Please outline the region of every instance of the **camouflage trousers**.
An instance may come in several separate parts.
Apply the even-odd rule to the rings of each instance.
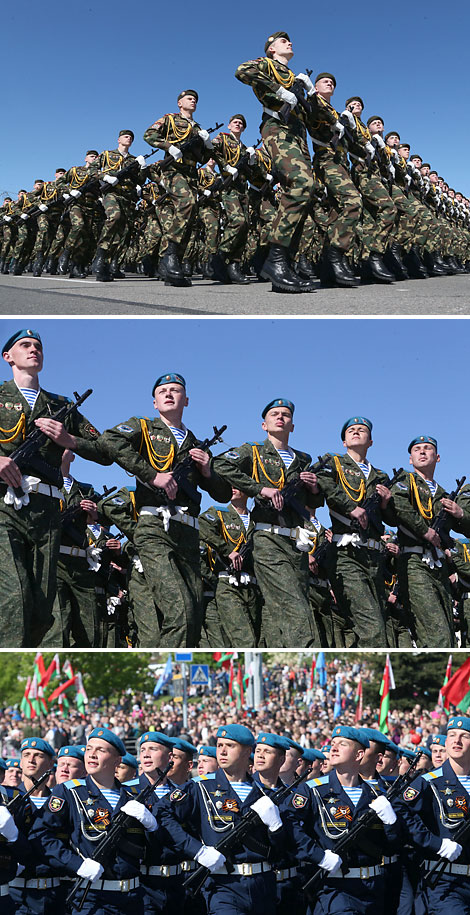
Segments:
[[[200,219],[203,227],[204,239],[203,247],[204,247],[203,259],[206,260],[217,252],[219,239],[219,215],[220,211],[217,203],[215,206],[207,205],[200,207],[199,212]]]
[[[334,569],[332,573],[332,585],[339,610],[345,621],[345,628],[352,626],[357,638],[357,647],[364,648],[384,647],[387,645],[385,628],[385,587],[383,554],[377,550],[349,545],[337,549]]]
[[[247,210],[247,196],[234,189],[220,193],[225,216],[224,232],[219,248],[220,253],[228,263],[241,262],[248,233]]]
[[[256,531],[253,538],[254,544],[253,557],[255,574],[262,597],[261,624],[261,636],[267,647],[278,647],[283,648],[306,647],[313,643],[314,637],[311,621],[311,613],[308,600],[308,555],[296,549],[294,543],[290,538],[262,531]]]
[[[96,247],[97,236],[95,231],[96,221],[95,208],[78,204],[74,204],[69,209],[70,229],[64,242],[65,245],[70,252],[72,259],[81,264],[85,264],[92,260]]]
[[[148,212],[144,231],[139,240],[139,248],[138,246],[139,258],[141,259],[145,256],[157,256],[158,254],[162,238],[162,227],[157,212],[153,209]]]
[[[261,129],[264,145],[272,160],[273,166],[280,175],[281,192],[278,199],[278,208],[270,227],[268,238],[268,243],[289,247],[294,254],[297,249],[304,221],[307,215],[307,209],[314,187],[310,158],[305,137],[294,132],[289,126],[281,124],[278,120],[268,117],[263,122]]]
[[[166,249],[168,242],[174,242],[178,245],[180,259],[184,259],[185,250],[190,237],[193,224],[197,213],[195,181],[191,178],[175,170],[170,169],[165,172],[165,186],[172,196],[161,208],[164,239],[161,249],[161,254]]]
[[[214,593],[210,594],[205,582],[204,585],[204,614],[202,630],[199,647],[219,648],[225,644],[225,635],[223,631]]]
[[[60,556],[57,568],[57,590],[52,611],[53,622],[41,642],[41,648],[67,648],[74,647],[85,648],[100,647],[98,613],[96,594],[97,575],[88,566],[87,560],[82,557]]]
[[[135,531],[134,543],[143,567],[145,578],[160,616],[161,631],[160,636],[160,647],[188,647],[198,644],[202,622],[203,604],[203,591],[200,571],[199,542],[198,531],[183,524],[170,520],[168,532],[164,532],[163,523],[159,518],[149,515],[141,515]]]
[[[151,590],[144,574],[138,570],[133,562],[131,562],[127,583],[131,624],[136,633],[137,639],[137,647],[154,648],[160,646],[160,621]]]
[[[110,191],[103,196],[103,206],[106,217],[97,246],[107,252],[109,260],[120,257],[127,245],[132,229],[132,224],[135,207],[134,201]]]
[[[331,595],[329,586],[327,582],[311,575],[309,583],[309,600],[315,626],[319,639],[318,643],[321,647],[336,648],[348,648],[353,646],[356,640],[350,621],[346,620],[339,610]]]
[[[30,258],[34,245],[36,233],[36,220],[30,218],[28,221],[20,220],[17,226],[17,230],[15,243],[12,255],[15,260],[21,263],[25,264]]]
[[[216,599],[219,617],[224,637],[223,645],[231,644],[246,648],[255,647],[258,643],[260,623],[260,595],[255,584],[237,586],[229,583],[228,578],[219,577],[216,588]]]
[[[63,215],[62,220],[59,224],[57,231],[49,249],[48,256],[53,259],[55,259],[59,257],[63,250],[65,245],[66,239],[70,230],[70,215],[66,210]]]
[[[361,197],[353,183],[347,168],[337,161],[331,151],[316,149],[314,160],[314,170],[328,190],[328,196],[333,201],[332,212],[333,217],[329,222],[327,229],[327,239],[329,244],[347,253],[353,252],[356,235],[356,228],[360,220],[362,211],[362,204]]]
[[[405,611],[409,612],[414,625],[417,646],[424,648],[450,648],[455,646],[452,609],[452,596],[446,567],[431,569],[423,562],[421,554],[401,553],[398,560],[398,579],[400,583],[400,593]]]
[[[3,228],[3,232],[2,245],[0,251],[0,255],[2,259],[10,258],[14,249],[16,240],[16,226],[7,223]]]
[[[392,240],[402,246],[404,253],[408,253],[414,243],[416,228],[419,218],[419,208],[415,199],[410,195],[406,195],[401,188],[393,184],[392,191],[392,197],[398,214],[394,229],[392,233]]]
[[[56,571],[59,554],[60,538],[60,517],[59,500],[37,493],[30,495],[30,503],[17,511],[5,505],[3,499],[7,488],[3,483],[0,487],[0,647],[37,647],[52,622],[52,610],[56,589]]]
[[[363,205],[362,222],[362,259],[368,258],[371,252],[384,253],[389,241],[393,228],[397,212],[395,204],[378,176],[374,175],[368,176],[365,171],[356,176],[356,185],[362,196]]]
[[[61,212],[57,212],[49,214],[41,213],[37,218],[37,230],[35,242],[32,254],[32,259],[41,256],[46,256],[57,230],[60,220]]]

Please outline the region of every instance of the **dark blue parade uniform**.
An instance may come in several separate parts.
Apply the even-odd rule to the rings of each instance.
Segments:
[[[469,816],[470,798],[447,759],[441,767],[418,777],[403,793],[393,805],[403,819],[414,844],[421,850],[424,870],[430,869],[426,862],[439,859],[438,851],[444,838],[454,840],[455,829]],[[420,899],[416,903],[418,911],[429,911],[436,915],[452,912],[461,915],[470,913],[470,842],[455,863],[446,863],[446,869],[434,889],[421,887]]]
[[[61,888],[60,873],[41,859],[35,854],[30,842],[32,833],[36,823],[41,819],[45,806],[51,793],[49,789],[44,789],[46,796],[45,804],[41,807],[36,807],[33,802],[29,801],[25,813],[25,819],[23,827],[16,823],[27,839],[27,847],[25,856],[20,859],[24,867],[19,875],[14,877],[10,884],[10,894],[14,902],[16,915],[56,915],[61,897]],[[18,790],[25,793],[26,789],[23,782]]]
[[[277,915],[291,915],[298,910],[298,906],[302,904],[302,899],[300,890],[301,880],[298,872],[295,845],[286,841],[280,853],[272,854],[271,860],[276,877]],[[259,773],[255,772],[253,776],[254,781],[260,785],[264,793],[275,803],[278,792],[284,790],[285,784],[279,777],[276,787],[272,789],[262,785]],[[280,804],[280,810],[289,801]]]
[[[32,815],[31,806],[28,799],[14,816],[15,823],[19,831],[16,841],[9,843],[4,836],[0,834],[0,910],[3,915],[9,915],[16,910],[8,883],[16,877],[18,864],[24,864],[27,859],[29,851],[26,835],[32,822]],[[8,805],[11,800],[23,793],[20,789],[6,786],[0,786],[0,806]]]
[[[298,860],[319,864],[327,848],[334,851],[336,843],[368,808],[370,804],[381,792],[361,779],[362,792],[356,807],[343,788],[334,770],[326,776],[310,780],[295,791],[283,815],[286,819],[286,827],[290,830],[296,843]],[[343,858],[343,868],[332,877],[326,872],[317,897],[310,907],[314,915],[345,915],[345,913],[378,914],[384,912],[384,870],[383,859],[397,851],[400,839],[400,828],[398,820],[392,826],[384,825],[377,817],[370,827],[363,831],[355,846]]]
[[[222,769],[204,779],[190,782],[175,790],[160,803],[158,820],[165,826],[177,845],[179,841],[175,828],[175,823],[183,825],[187,834],[183,849],[185,856],[193,859],[201,847],[201,842],[207,846],[214,846],[223,838],[227,837],[252,804],[266,793],[249,775],[244,779],[252,784],[252,788],[245,801],[241,801]],[[208,915],[250,915],[254,913],[266,915],[275,915],[276,895],[276,880],[270,859],[280,855],[286,838],[284,827],[272,833],[260,822],[252,827],[248,837],[236,845],[229,857],[235,869],[230,873],[219,873],[211,875],[205,884],[204,891]]]
[[[96,853],[96,847],[122,806],[138,794],[138,788],[122,786],[117,780],[113,788],[120,793],[118,802],[114,810],[89,775],[84,779],[73,779],[55,788],[34,825],[30,837],[33,848],[38,857],[59,873],[75,878],[84,858],[93,858]],[[136,915],[140,906],[140,891],[139,886],[140,864],[145,848],[145,831],[137,820],[131,819],[120,838],[115,851],[105,863],[105,869],[101,878],[93,883],[82,910],[83,915],[109,913]],[[80,898],[80,892],[75,898],[75,904]]]

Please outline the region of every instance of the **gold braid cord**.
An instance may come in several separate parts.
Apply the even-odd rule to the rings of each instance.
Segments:
[[[276,481],[272,480],[268,474],[262,462],[257,446],[253,444],[252,448],[253,456],[253,466],[252,477],[256,482],[260,482],[259,475],[259,470],[260,468],[265,477],[272,485],[280,490],[284,487],[285,479],[284,469],[281,466],[281,473],[279,479]]]
[[[18,421],[15,426],[9,429],[5,429],[0,426],[0,433],[6,437],[0,439],[0,443],[3,444],[11,442],[15,440],[19,436],[17,435],[22,435],[23,441],[25,440],[25,428],[26,422],[24,413],[22,413]]]
[[[421,501],[418,490],[415,478],[411,471],[409,474],[410,481],[411,497],[412,505],[414,501],[421,516],[428,521],[433,519],[432,499],[429,495],[427,508],[424,507]]]
[[[141,418],[140,422],[142,434],[139,450],[139,454],[142,454],[145,445],[146,456],[152,467],[158,472],[164,472],[169,470],[172,465],[175,453],[174,444],[171,445],[169,453],[166,455],[159,454],[155,451],[151,442],[147,424],[145,420]]]
[[[232,538],[227,529],[223,519],[221,511],[217,511],[217,515],[221,523],[222,529],[222,533],[225,540],[228,543],[234,544],[234,550],[238,551],[241,545],[246,539],[245,535],[242,531],[238,539]]]
[[[343,489],[353,502],[361,502],[365,494],[366,488],[363,478],[362,477],[358,488],[354,487],[348,482],[346,478],[338,456],[335,454],[334,461],[338,477],[338,480],[341,484]],[[352,493],[358,493],[357,499]]]
[[[188,138],[192,130],[192,124],[188,122],[188,128],[177,128],[173,114],[168,114],[168,123],[165,141],[170,141],[170,134],[173,136],[176,143],[180,143]]]
[[[289,70],[287,76],[283,76],[277,69],[273,60],[269,58],[265,58],[268,65],[268,73],[277,83],[285,88],[289,89],[293,85],[295,77],[293,72]]]

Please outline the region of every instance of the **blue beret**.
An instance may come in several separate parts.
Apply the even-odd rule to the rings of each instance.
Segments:
[[[153,397],[156,388],[161,385],[173,382],[182,385],[183,388],[186,389],[186,382],[184,378],[181,374],[173,373],[168,373],[162,375],[158,377],[154,384],[152,391],[152,395]]]
[[[365,727],[358,728],[370,741],[374,741],[380,744],[385,749],[388,745],[390,741],[384,734],[378,730],[373,728]]]
[[[171,738],[172,742],[172,747],[179,750],[189,754],[189,755],[193,755],[197,753],[197,748],[191,743],[181,738]]]
[[[204,756],[209,757],[216,758],[216,747],[210,746],[201,746],[198,751],[198,757]]]
[[[107,742],[116,749],[121,757],[126,754],[126,749],[122,740],[108,728],[102,727],[97,727],[92,731],[88,737],[87,743],[93,738],[97,738]]]
[[[12,768],[20,768],[20,760],[17,758],[7,758],[6,763],[6,767],[7,769]]]
[[[287,748],[291,748],[296,750],[301,754],[303,754],[304,750],[304,749],[299,743],[295,741],[291,738],[286,736],[284,739],[287,743]]]
[[[400,755],[400,749],[397,744],[393,741],[389,739],[388,738],[387,743],[383,750],[387,749],[393,752],[398,756]]]
[[[317,760],[325,760],[326,758],[325,754],[321,751],[315,748],[304,748],[302,760],[309,762],[313,762]]]
[[[237,724],[230,724],[219,727],[217,732],[216,737],[226,738],[247,746],[253,747],[255,744],[255,738],[251,731],[245,726]]]
[[[135,756],[128,752],[127,751],[121,760],[122,764],[135,768],[137,770],[139,765],[137,760]]]
[[[408,452],[411,453],[412,446],[424,443],[428,443],[432,444],[435,448],[437,453],[438,448],[437,441],[435,438],[428,435],[420,435],[411,441],[408,447]]]
[[[332,739],[336,737],[341,737],[358,742],[362,747],[367,748],[370,746],[368,738],[362,731],[353,727],[337,725],[333,730],[332,735]]]
[[[407,748],[400,748],[400,755],[408,760],[408,761],[413,762],[416,757],[416,753],[412,750]]]
[[[0,760],[0,769],[5,770],[5,772],[7,768],[7,764],[5,760],[1,759]]]
[[[51,758],[55,756],[55,751],[52,747],[48,742],[41,738],[32,738],[25,738],[21,743],[20,750],[33,749],[38,750],[47,754],[51,756]]]
[[[417,747],[417,750],[424,754],[427,758],[432,759],[432,757],[431,750],[427,747],[421,745]]]
[[[69,757],[75,758],[84,761],[84,757],[85,747],[72,745],[68,746],[61,747],[57,755],[58,758]]]
[[[289,746],[288,739],[273,733],[265,732],[260,732],[256,740],[256,745],[261,745],[268,746],[285,751]]]
[[[144,744],[149,744],[153,743],[160,744],[170,749],[174,746],[173,741],[170,737],[163,733],[156,731],[148,731],[143,734],[140,739],[139,744],[140,748]]]
[[[341,440],[344,440],[344,436],[345,432],[350,426],[355,425],[364,425],[368,428],[370,433],[372,433],[373,424],[367,417],[361,416],[353,416],[346,420],[342,427],[341,432]]]
[[[438,735],[433,735],[431,739],[431,747],[436,745],[445,746],[446,739],[446,735],[442,734],[436,734]]]
[[[293,402],[287,399],[283,398],[275,398],[270,402],[266,405],[262,413],[262,418],[264,419],[268,411],[273,408],[279,406],[284,406],[288,408],[291,412],[293,417],[295,406]]]
[[[447,725],[447,733],[452,729],[459,729],[467,731],[470,731],[470,718],[462,716],[454,716],[448,720]]]
[[[14,344],[20,340],[25,338],[34,339],[40,343],[42,348],[42,341],[39,332],[31,329],[21,329],[21,330],[12,335],[6,342],[3,347],[2,352],[8,352]]]

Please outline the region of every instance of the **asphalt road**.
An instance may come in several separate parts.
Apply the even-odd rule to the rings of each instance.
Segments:
[[[0,314],[7,315],[91,316],[116,315],[151,316],[155,315],[212,316],[304,315],[311,316],[360,315],[364,316],[383,315],[467,315],[470,309],[470,274],[401,282],[390,285],[367,285],[351,289],[322,289],[318,283],[314,294],[281,294],[272,292],[270,283],[251,282],[249,286],[231,286],[195,278],[192,288],[180,289],[166,286],[160,281],[129,275],[124,279],[107,284],[97,283],[93,277],[81,280],[44,276],[34,279],[30,273],[19,277],[0,275]]]

